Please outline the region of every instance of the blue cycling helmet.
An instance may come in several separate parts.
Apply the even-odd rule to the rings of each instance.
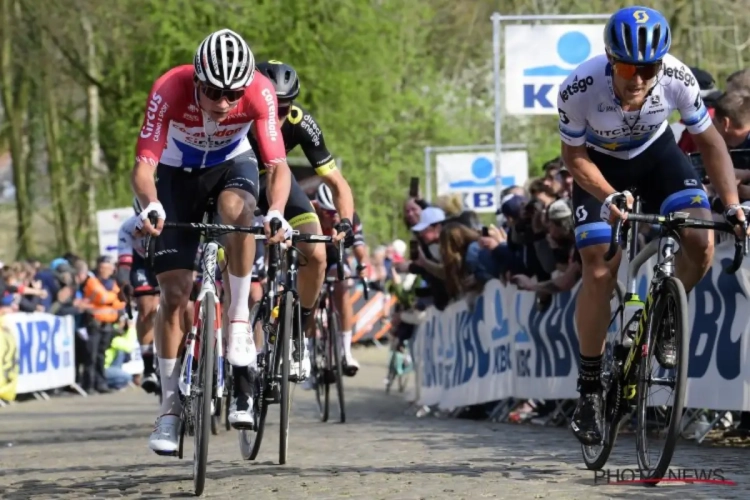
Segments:
[[[671,34],[668,22],[664,16],[656,10],[647,7],[635,6],[621,9],[612,15],[605,26],[604,37],[605,47],[608,54],[618,61],[633,64],[650,64],[660,61],[668,52],[671,45]]]

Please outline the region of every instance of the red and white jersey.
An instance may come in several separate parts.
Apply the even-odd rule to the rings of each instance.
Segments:
[[[144,120],[136,148],[136,161],[177,167],[198,168],[212,167],[251,150],[247,135],[252,123],[256,121],[255,130],[259,146],[260,162],[267,166],[286,161],[286,153],[277,116],[277,100],[274,88],[265,76],[256,72],[253,80],[226,119],[220,123],[215,122],[199,108],[197,89],[194,83],[194,70],[192,65],[182,65],[172,69],[160,77],[153,86],[149,95]]]

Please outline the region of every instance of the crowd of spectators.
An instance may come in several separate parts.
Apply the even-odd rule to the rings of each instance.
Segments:
[[[44,266],[40,261],[32,260],[5,265],[0,263],[2,279],[0,283],[0,314],[44,312],[61,316],[70,316],[74,318],[76,335],[75,342],[76,383],[89,394],[110,392],[128,384],[131,379],[122,373],[121,367],[127,360],[127,354],[130,350],[119,337],[129,332],[129,323],[125,314],[125,304],[113,276],[115,263],[108,257],[99,257],[92,271],[84,259],[72,254],[67,254]]]

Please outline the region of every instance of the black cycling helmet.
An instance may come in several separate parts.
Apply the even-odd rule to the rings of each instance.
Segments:
[[[272,81],[277,97],[278,101],[289,101],[293,100],[299,95],[300,85],[296,71],[289,65],[279,61],[273,60],[257,63],[257,70]]]

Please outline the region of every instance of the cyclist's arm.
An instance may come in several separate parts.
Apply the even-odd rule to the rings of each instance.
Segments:
[[[587,123],[584,114],[580,111],[584,107],[579,97],[587,94],[580,93],[569,95],[564,99],[562,95],[558,94],[559,131],[561,140],[561,155],[564,163],[579,186],[602,202],[611,194],[616,191],[606,180],[597,167],[591,160],[586,149],[586,137]]]
[[[315,170],[316,174],[322,177],[323,182],[331,189],[334,204],[341,217],[353,222],[354,212],[354,203],[352,190],[349,184],[338,169],[332,155],[327,148],[322,131],[312,116],[308,114],[303,118],[308,127],[297,127],[300,135],[300,145],[306,157]]]
[[[146,207],[152,202],[158,201],[155,180],[155,172],[167,139],[171,114],[175,107],[173,96],[176,91],[172,82],[171,74],[167,73],[158,79],[153,85],[147,101],[143,123],[139,136],[136,149],[136,160],[131,179],[132,188],[142,207]]]
[[[352,250],[359,265],[363,267],[370,266],[369,258],[362,228],[361,220],[360,220],[358,215],[355,211],[353,218],[354,242],[352,246]]]
[[[291,190],[292,173],[287,163],[285,149],[279,121],[276,115],[278,104],[275,92],[268,80],[260,75],[256,75],[254,82],[259,85],[258,91],[252,94],[253,101],[250,107],[256,111],[257,116],[253,126],[258,145],[260,160],[264,165],[267,175],[267,196],[269,208],[268,212],[276,210],[283,213]]]
[[[690,86],[679,85],[676,97],[676,103],[681,117],[687,128],[688,132],[692,134],[696,147],[701,154],[706,171],[713,187],[725,206],[740,203],[737,191],[737,182],[731,158],[724,140],[713,125],[712,120],[700,96],[700,89],[694,77]]]

